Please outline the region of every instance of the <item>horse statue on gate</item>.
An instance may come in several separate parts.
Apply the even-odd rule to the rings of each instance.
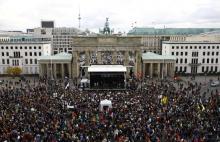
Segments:
[[[99,32],[103,34],[108,35],[112,34],[114,32],[113,28],[112,31],[109,26],[109,18],[106,18],[106,20],[103,30],[100,29]]]

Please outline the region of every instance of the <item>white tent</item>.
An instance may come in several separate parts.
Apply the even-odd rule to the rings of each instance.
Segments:
[[[112,102],[110,100],[104,99],[106,100],[102,100],[100,103],[100,111],[103,111],[103,107],[107,107],[109,108],[107,109],[112,108]]]
[[[82,78],[81,83],[88,83],[88,79],[83,79]]]

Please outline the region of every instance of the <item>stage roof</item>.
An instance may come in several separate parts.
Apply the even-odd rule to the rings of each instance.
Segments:
[[[127,70],[125,66],[121,65],[90,65],[92,66],[88,67],[88,72],[126,72]]]

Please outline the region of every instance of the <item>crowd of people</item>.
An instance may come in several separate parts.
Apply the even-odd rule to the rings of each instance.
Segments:
[[[56,81],[54,86],[51,89],[47,79],[39,79],[33,84],[28,81],[19,81],[15,83],[11,82],[5,82],[0,87],[0,141],[3,142],[58,142],[209,142],[219,141],[220,129],[220,118],[219,91],[209,91],[201,93],[202,84],[196,83],[177,84],[171,81],[160,81],[150,80],[144,81],[142,88],[140,89],[117,91],[82,91],[76,88],[66,87],[62,81]],[[112,108],[105,109],[100,112],[100,101],[105,99],[112,101]]]

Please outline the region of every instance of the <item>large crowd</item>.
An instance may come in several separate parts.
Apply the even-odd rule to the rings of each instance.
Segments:
[[[164,82],[149,80],[142,84],[141,89],[137,89],[120,91],[82,91],[71,86],[67,88],[61,81],[57,81],[51,89],[47,80],[36,80],[35,86],[28,81],[19,81],[15,83],[11,82],[5,82],[0,87],[0,141],[3,142],[58,142],[209,142],[219,141],[220,133],[220,118],[219,91],[208,91],[201,93],[202,84],[196,83],[177,84],[170,81],[164,81]],[[112,108],[105,109],[100,112],[100,101],[105,99],[112,100]]]

